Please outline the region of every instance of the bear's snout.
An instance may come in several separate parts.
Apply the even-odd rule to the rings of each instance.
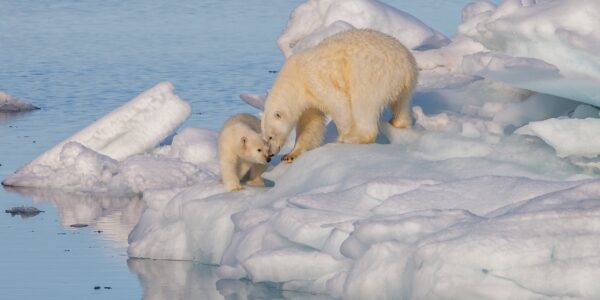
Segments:
[[[277,147],[277,151],[273,151],[275,147],[276,146],[271,145],[269,146],[269,150],[268,152],[270,156],[271,157],[275,155],[277,152],[278,154],[281,148],[281,146]]]

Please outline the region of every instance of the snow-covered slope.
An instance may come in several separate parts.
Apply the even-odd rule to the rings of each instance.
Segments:
[[[516,140],[479,157],[452,157],[452,149],[442,147],[450,158],[433,161],[419,157],[419,151],[410,151],[411,145],[328,145],[307,153],[291,165],[279,165],[266,176],[276,184],[273,188],[249,188],[239,193],[224,193],[218,183],[197,185],[180,193],[171,200],[163,199],[165,205],[148,209],[130,236],[129,256],[184,260],[195,260],[209,264],[220,264],[219,275],[224,278],[248,278],[256,282],[278,282],[284,289],[324,293],[347,298],[382,297],[395,298],[406,295],[422,298],[461,295],[502,299],[508,296],[529,297],[542,293],[597,295],[594,283],[576,288],[563,281],[562,290],[553,286],[561,281],[565,269],[572,275],[571,282],[585,279],[598,263],[587,249],[596,242],[591,236],[599,234],[594,229],[600,209],[598,181],[549,181],[578,175],[578,170],[563,163],[549,149],[539,152],[540,145],[527,145]],[[539,173],[533,165],[545,164],[551,169]],[[546,275],[546,285],[535,276],[541,269]]]

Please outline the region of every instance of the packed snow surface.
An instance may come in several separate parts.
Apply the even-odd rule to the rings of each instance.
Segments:
[[[295,9],[279,42],[287,56],[298,47],[311,47],[322,37],[353,27],[369,27],[392,33],[412,48],[421,68],[419,88],[413,96],[412,114],[415,122],[411,129],[394,129],[386,121],[390,112],[384,112],[376,145],[335,144],[335,124],[327,124],[326,145],[304,153],[292,164],[279,163],[278,155],[264,176],[269,181],[268,188],[247,187],[239,192],[227,193],[220,182],[217,158],[217,131],[188,127],[173,136],[170,144],[158,146],[187,116],[190,106],[172,94],[171,84],[160,84],[54,148],[3,181],[9,185],[58,187],[78,191],[140,193],[146,209],[129,235],[128,255],[132,257],[192,261],[216,265],[223,296],[242,297],[233,286],[265,283],[287,291],[309,292],[344,299],[483,299],[600,298],[600,287],[595,281],[600,275],[600,171],[600,148],[595,139],[600,123],[596,89],[599,85],[597,18],[600,2],[583,0],[527,1],[506,0],[499,5],[481,1],[466,5],[457,34],[449,41],[405,13],[376,1],[309,0]],[[244,101],[259,109],[265,104],[262,96],[242,94]],[[204,277],[186,271],[184,281]],[[149,267],[131,260],[132,269]],[[570,82],[579,82],[576,88],[560,88]],[[143,285],[152,285],[152,279],[141,277]]]

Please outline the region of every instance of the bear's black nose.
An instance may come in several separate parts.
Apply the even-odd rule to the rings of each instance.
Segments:
[[[274,154],[270,154],[269,157],[270,158],[274,156]]]
[[[271,157],[267,157],[266,160],[267,163],[271,161]]]

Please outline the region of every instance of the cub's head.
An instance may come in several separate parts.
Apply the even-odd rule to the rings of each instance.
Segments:
[[[271,156],[269,153],[269,147],[268,143],[263,140],[260,135],[256,134],[252,134],[248,135],[245,135],[240,138],[239,145],[240,150],[239,155],[243,160],[254,163],[261,164],[266,164],[271,161]]]
[[[261,122],[263,139],[269,144],[270,154],[274,155],[280,151],[282,146],[284,145],[291,131],[292,131],[294,122],[290,113],[283,110],[273,110],[266,106]]]

